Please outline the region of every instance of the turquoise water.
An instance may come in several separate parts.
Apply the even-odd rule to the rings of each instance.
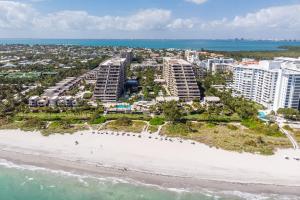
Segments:
[[[115,46],[138,47],[160,49],[165,48],[188,49],[202,49],[222,51],[237,51],[244,50],[248,51],[267,50],[278,50],[279,46],[289,45],[296,46],[300,46],[300,41],[268,41],[260,40],[262,41],[248,40],[167,40],[151,40],[147,39],[133,40],[126,39],[122,40],[114,39],[101,40],[91,39],[0,39],[0,44],[30,44],[28,45],[41,44],[47,45],[51,44],[72,45],[95,46]]]
[[[212,200],[216,199],[221,200],[241,200],[245,199],[254,200],[262,200],[297,199],[297,197],[287,197],[275,195],[261,195],[227,191],[228,192],[218,192],[204,189],[201,191],[193,192],[189,192],[185,190],[165,189],[154,186],[149,186],[138,184],[129,183],[124,181],[110,178],[100,178],[84,177],[56,171],[52,171],[31,167],[21,167],[5,162],[5,164],[1,163],[0,168],[0,199],[3,200]]]
[[[259,118],[264,119],[266,119],[266,115],[265,112],[259,112],[258,115],[259,113]]]
[[[268,122],[266,121],[270,121],[267,119],[267,116],[265,112],[261,111],[259,112],[258,113],[258,118],[262,120]]]
[[[129,109],[130,110],[131,109],[131,105],[116,105],[116,108],[119,109]]]

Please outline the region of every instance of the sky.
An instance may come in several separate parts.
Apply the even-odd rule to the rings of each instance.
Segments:
[[[300,0],[126,0],[14,0],[0,0],[0,38],[65,38],[100,39],[231,39],[235,38],[258,39],[300,39]]]

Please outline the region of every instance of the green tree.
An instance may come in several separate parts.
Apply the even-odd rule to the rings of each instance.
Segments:
[[[280,114],[281,114],[285,117],[284,118],[292,120],[296,120],[300,119],[300,112],[298,110],[291,108],[281,108],[279,109],[278,109],[277,113]]]
[[[166,120],[172,122],[172,123],[181,121],[183,116],[182,112],[181,112],[179,104],[175,101],[171,101],[163,104],[163,112],[165,116]]]

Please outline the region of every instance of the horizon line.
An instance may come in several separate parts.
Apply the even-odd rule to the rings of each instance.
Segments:
[[[19,40],[63,40],[228,40],[247,41],[283,41],[300,42],[300,39],[265,39],[245,38],[221,38],[216,39],[202,38],[176,38],[178,39],[174,38],[50,38],[44,37],[46,38],[41,38],[19,37],[13,38],[0,37],[0,40],[14,40],[12,39]]]

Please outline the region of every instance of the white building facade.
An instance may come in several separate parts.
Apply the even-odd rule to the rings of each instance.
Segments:
[[[299,60],[299,64],[290,64],[284,63],[283,66],[286,67],[286,65],[293,65],[293,67],[283,69],[279,74],[278,87],[276,91],[276,98],[274,102],[274,107],[277,108],[292,108],[300,110],[300,62]]]
[[[185,53],[185,58],[188,62],[193,63],[197,62],[198,60],[199,62],[199,53],[196,51],[190,50],[186,50]]]
[[[254,101],[261,104],[271,110],[277,111],[280,108],[292,108],[299,109],[300,89],[300,59],[277,58],[272,61],[248,62],[241,63],[233,67],[233,88],[236,95],[240,95],[246,98]]]
[[[233,67],[233,65],[235,62],[235,60],[231,58],[212,58],[203,61],[203,65],[204,65],[208,72],[214,73],[221,72],[221,73],[224,72],[232,71]]]

